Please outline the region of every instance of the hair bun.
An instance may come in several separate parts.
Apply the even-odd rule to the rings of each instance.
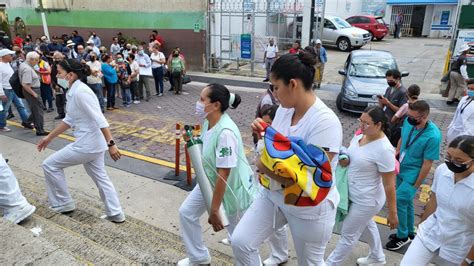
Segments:
[[[241,99],[239,95],[238,94],[230,93],[229,104],[230,108],[232,109],[236,109],[241,102]]]
[[[302,63],[308,66],[309,66],[313,67],[316,63],[317,62],[315,57],[316,56],[305,50],[305,51],[301,51],[301,52],[297,54],[298,58],[300,59]]]

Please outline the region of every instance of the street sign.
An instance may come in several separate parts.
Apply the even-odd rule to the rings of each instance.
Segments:
[[[250,34],[241,34],[241,58],[244,59],[251,59],[252,53],[252,39]]]
[[[194,26],[194,32],[200,32],[200,24],[199,23],[195,23]]]

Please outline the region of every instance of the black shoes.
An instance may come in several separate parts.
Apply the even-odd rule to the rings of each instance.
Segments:
[[[65,118],[65,115],[59,115],[54,118],[56,120],[60,120]]]
[[[37,131],[36,134],[36,136],[47,136],[49,133],[50,132],[44,131]]]
[[[401,239],[396,236],[394,238],[389,241],[386,245],[386,248],[389,250],[394,251],[398,250],[411,242],[411,239],[409,237]]]
[[[393,239],[397,238],[397,234],[395,233],[390,235],[389,236],[389,240],[393,240]],[[416,234],[414,233],[410,233],[408,236],[409,239],[412,240],[415,238]]]
[[[21,126],[22,125],[25,129],[33,129],[34,128],[32,124],[30,123],[22,122]]]
[[[7,114],[9,115],[5,118],[8,120],[9,120],[15,117],[13,114]]]

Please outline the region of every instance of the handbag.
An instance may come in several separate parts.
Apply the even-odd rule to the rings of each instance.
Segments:
[[[185,74],[184,73],[182,80],[182,84],[187,84],[191,82],[191,79],[189,75]]]

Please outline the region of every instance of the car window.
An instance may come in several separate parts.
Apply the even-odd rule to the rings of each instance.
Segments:
[[[371,23],[371,22],[370,18],[365,17],[361,17],[362,23],[368,23],[366,24],[370,23]]]
[[[386,25],[385,24],[385,20],[384,22],[383,18],[377,18],[376,21],[380,24]]]
[[[344,20],[338,17],[334,17],[333,19],[334,23],[339,27],[337,28],[348,28],[352,27],[351,25]]]
[[[327,19],[325,19],[324,22],[324,28],[330,28],[334,29],[336,28],[332,22]]]
[[[345,20],[347,21],[347,22],[351,24],[356,24],[357,22],[357,17],[352,17]]]
[[[368,78],[385,78],[385,75],[388,69],[397,69],[396,64],[393,58],[369,57],[357,57],[352,59],[350,63],[348,72],[350,76]]]

